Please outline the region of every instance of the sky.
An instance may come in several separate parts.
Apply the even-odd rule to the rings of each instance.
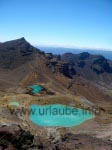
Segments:
[[[25,37],[25,39],[34,45],[49,46],[57,46],[75,48],[91,48],[112,50],[112,0],[0,0],[0,42],[2,42],[20,38],[21,37]]]

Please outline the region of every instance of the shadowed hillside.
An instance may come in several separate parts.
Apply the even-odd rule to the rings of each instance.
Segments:
[[[76,94],[85,96],[93,100],[95,99],[98,100],[110,99],[111,94],[109,90],[112,88],[112,62],[106,59],[102,56],[96,55],[89,55],[91,54],[85,52],[80,54],[75,54],[67,53],[61,56],[59,55],[54,55],[50,53],[45,54],[45,53],[34,47],[29,44],[23,37],[19,39],[3,43],[0,44],[0,87],[1,91],[14,92],[16,92],[18,88],[22,88],[25,86],[32,84],[43,84],[47,87],[53,90],[53,92],[59,93],[62,94]],[[104,88],[103,90],[101,89]]]

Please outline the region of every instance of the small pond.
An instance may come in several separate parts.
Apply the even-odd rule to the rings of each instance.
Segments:
[[[8,103],[10,104],[8,105],[17,106],[17,107],[20,106],[19,102],[13,101],[12,101]]]
[[[40,92],[42,92],[40,91],[44,88],[42,86],[38,85],[30,85],[32,86],[27,86],[33,90],[31,91],[35,94],[38,94]]]

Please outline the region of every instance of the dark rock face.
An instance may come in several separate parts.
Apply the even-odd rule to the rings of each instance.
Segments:
[[[7,42],[3,43],[0,43],[0,68],[12,69],[17,67],[28,61],[32,60],[34,55],[38,52],[39,52],[39,50],[30,45],[24,38],[20,38],[20,39]]]
[[[99,56],[99,57],[94,60],[93,59],[92,67],[91,68],[98,74],[105,73],[103,72],[112,73],[112,69],[109,64],[107,60],[107,58],[106,60],[103,56]]]
[[[110,60],[108,60],[102,56],[98,55],[92,55],[86,52],[80,54],[76,54],[68,53],[62,55],[61,58],[62,61],[66,61],[67,63],[71,64],[73,68],[75,68],[77,74],[78,74],[82,77],[83,77],[88,80],[90,81],[92,79],[93,82],[96,83],[103,83],[105,85],[110,85],[111,87],[112,83],[111,79],[112,77],[112,61]]]
[[[31,147],[33,142],[34,136],[30,134],[31,133],[27,131],[27,132],[23,130],[20,126],[14,125],[13,126],[5,127],[1,127],[0,130],[0,145],[1,149],[6,150],[18,150],[27,149]]]
[[[49,60],[53,59],[54,55],[51,53],[46,53],[45,55],[48,60]]]
[[[91,55],[87,52],[84,52],[79,54],[79,59],[82,60],[88,59],[90,56]]]
[[[105,72],[108,73],[112,73],[112,68],[109,63],[109,60],[105,59],[103,56],[97,55],[91,55],[87,52],[83,52],[85,53],[77,54],[67,53],[63,55],[62,56],[62,60],[72,64],[73,65],[75,65],[82,68],[85,66],[86,67],[88,67],[88,71],[90,70],[94,70],[93,71],[100,74]]]
[[[78,63],[78,67],[83,68],[84,68],[85,64],[86,65],[84,61],[79,61]]]
[[[50,68],[51,69],[53,73],[60,73],[67,77],[71,78],[76,74],[75,70],[72,66],[71,64],[64,62],[60,61],[60,57],[58,56],[59,57],[50,55],[49,56],[48,55],[49,59],[47,59],[46,64],[46,66]]]

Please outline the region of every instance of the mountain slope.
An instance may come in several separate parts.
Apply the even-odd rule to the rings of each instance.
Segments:
[[[0,68],[12,69],[16,68],[21,65],[27,62],[28,61],[32,60],[35,55],[36,54],[40,52],[39,49],[37,49],[30,45],[24,38],[22,38],[15,40],[6,42],[4,43],[0,43]]]
[[[67,62],[71,64],[78,74],[82,77],[88,80],[88,81],[92,81],[97,84],[105,87],[112,88],[112,61],[108,60],[102,56],[100,55],[92,55],[87,52],[82,52],[84,53],[77,54],[67,53],[63,55],[62,56],[61,58],[62,60]]]
[[[65,87],[58,81],[58,77],[60,78],[62,75],[63,80],[69,79],[75,71],[70,67],[69,68],[69,64],[65,63],[60,60],[60,61],[54,56],[53,55],[53,59],[48,59],[48,55],[38,49],[30,45],[24,38],[21,38],[16,40],[10,41],[3,43],[0,44],[0,89],[3,90],[8,90],[12,88],[12,92],[14,87],[19,86],[25,86],[30,84],[34,84],[38,83],[42,84],[50,84],[51,86],[52,89],[53,87],[56,91],[56,87],[58,86],[57,91],[63,92],[66,91]]]
[[[112,62],[107,60],[103,57],[101,56],[91,55],[87,53],[84,53],[76,55],[68,53],[61,56],[57,55],[54,55],[50,53],[46,54],[38,49],[30,45],[23,37],[19,39],[3,43],[0,43],[0,91],[4,92],[15,93],[16,93],[18,88],[22,88],[32,84],[41,84],[50,89],[54,92],[60,94],[64,95],[62,94],[80,95],[84,96],[91,100],[95,100],[99,101],[104,100],[105,102],[105,99],[111,100],[111,97],[108,96],[109,95],[111,96],[111,93],[107,94],[108,90],[108,88],[112,89],[112,80],[111,82],[112,76],[112,69],[111,71]],[[104,89],[102,90],[102,85]]]

